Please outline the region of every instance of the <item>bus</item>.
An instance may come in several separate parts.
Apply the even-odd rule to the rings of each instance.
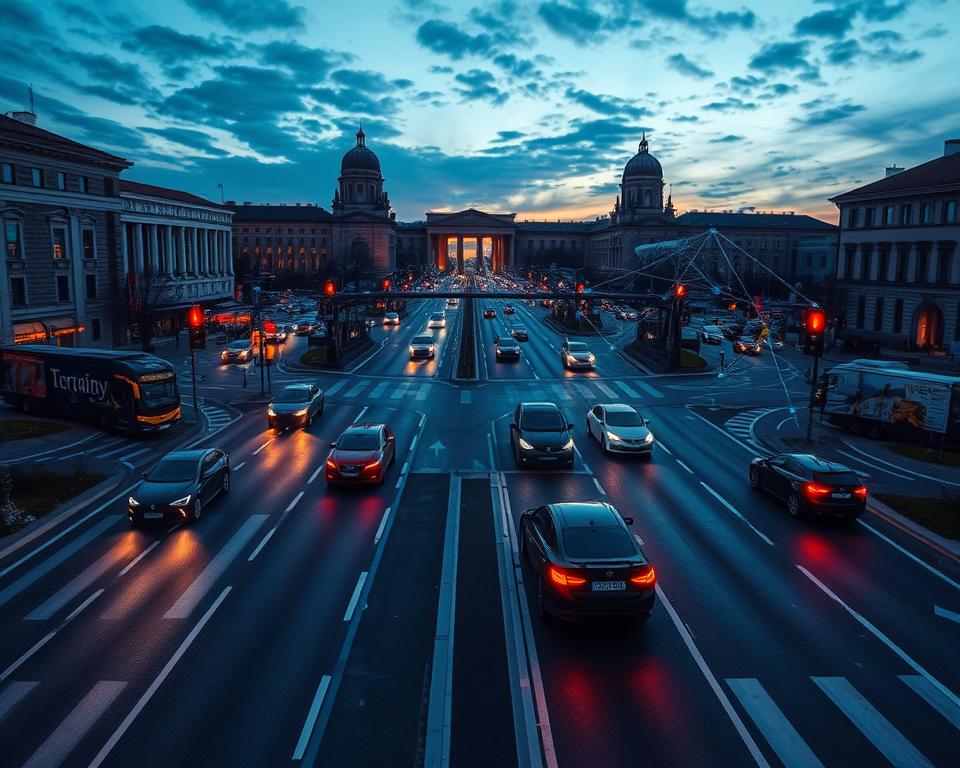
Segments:
[[[139,434],[167,429],[181,419],[180,400],[175,370],[170,363],[146,352],[73,348],[39,345],[0,346],[0,383],[3,399],[26,413],[34,413],[90,423],[104,429]]]

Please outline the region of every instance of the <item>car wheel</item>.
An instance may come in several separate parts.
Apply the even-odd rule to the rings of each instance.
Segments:
[[[225,471],[224,474],[222,486],[222,493],[227,494],[230,489],[231,479],[231,475],[230,471]]]
[[[761,488],[759,474],[756,468],[751,467],[749,471],[749,480],[751,488],[758,490]]]
[[[866,432],[867,436],[871,439],[876,440],[880,439],[883,435],[883,429],[881,425],[877,423],[871,423],[867,428]]]
[[[543,583],[542,578],[538,578],[537,585],[537,612],[540,619],[545,622],[549,621],[551,617],[544,600],[543,591]]]
[[[850,424],[849,430],[851,434],[859,436],[863,433],[864,423],[859,419],[854,419]]]
[[[787,500],[787,512],[793,517],[799,517],[800,513],[800,504],[798,496],[794,493],[791,493]]]
[[[194,522],[198,521],[200,519],[202,512],[202,505],[200,500],[198,496],[195,502],[192,513],[192,518]]]

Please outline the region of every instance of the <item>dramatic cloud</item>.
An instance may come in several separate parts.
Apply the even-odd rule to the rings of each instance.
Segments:
[[[569,39],[578,44],[589,42],[601,29],[603,22],[602,16],[593,10],[582,0],[568,3],[553,0],[549,2],[541,3],[538,9],[538,13],[546,25],[557,35]]]
[[[455,81],[461,85],[455,89],[466,100],[488,100],[496,104],[500,104],[507,100],[508,95],[497,87],[494,75],[487,70],[472,69],[464,73],[460,73],[455,76]]]
[[[710,140],[711,143],[724,143],[729,144],[744,141],[746,137],[739,135],[729,134],[724,136],[711,139]]]
[[[304,25],[304,8],[293,6],[284,0],[185,0],[185,2],[202,16],[221,22],[231,29],[244,32],[255,31],[263,29],[301,29]]]
[[[865,111],[865,106],[858,104],[847,103],[845,104],[812,111],[800,118],[794,121],[807,127],[816,127],[830,124],[847,119],[860,112]]]
[[[282,66],[296,75],[299,79],[308,83],[321,82],[333,67],[352,58],[348,55],[333,52],[326,49],[307,47],[292,41],[273,41],[260,47],[260,61],[267,66]]]
[[[703,110],[720,112],[741,111],[751,111],[759,108],[757,104],[752,102],[745,102],[738,98],[730,97],[722,101],[711,102],[703,106]]]
[[[580,89],[571,88],[566,89],[565,96],[569,99],[601,115],[625,115],[635,119],[643,116],[652,114],[650,110],[642,107],[635,106],[629,101],[606,95],[596,94]]]
[[[231,41],[211,35],[203,36],[181,33],[169,27],[157,25],[151,25],[134,30],[131,38],[123,41],[122,48],[127,51],[143,53],[162,63],[180,60],[228,58],[236,54],[236,47]]]
[[[684,75],[699,79],[705,79],[713,76],[713,72],[698,65],[689,59],[682,53],[677,53],[667,57],[667,65],[676,71]]]
[[[492,40],[488,35],[482,34],[476,36],[468,34],[452,23],[440,20],[431,20],[422,24],[416,32],[416,40],[422,46],[436,53],[444,54],[455,60],[459,60],[468,55],[481,55],[490,51],[492,44]]]
[[[760,52],[752,57],[749,64],[751,68],[767,72],[774,72],[780,70],[808,69],[810,65],[805,58],[809,47],[807,43],[802,41],[795,42],[781,42],[769,44],[763,47]]]
[[[795,30],[798,35],[804,35],[841,38],[851,29],[857,10],[855,5],[845,7],[832,10],[825,10],[815,13],[800,20],[796,25]]]

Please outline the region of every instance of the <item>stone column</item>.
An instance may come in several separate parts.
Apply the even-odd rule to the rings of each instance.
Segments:
[[[201,244],[200,259],[198,269],[198,274],[206,274],[209,270],[209,231],[203,227],[200,231]]]
[[[232,241],[232,230],[228,230],[226,233],[227,245],[227,275],[232,277],[235,274],[234,269],[233,242]]]
[[[483,243],[482,236],[478,235],[475,236],[476,244],[476,249],[477,269],[481,275],[485,272],[485,263],[483,259]]]
[[[960,284],[960,253],[957,242],[947,242],[941,244],[941,258],[946,258],[950,260],[949,275],[949,283],[952,285]]]
[[[175,249],[173,229],[173,225],[165,225],[165,235],[164,272],[172,275],[176,270],[176,262],[174,258]]]
[[[926,282],[934,285],[937,281],[938,275],[940,254],[939,249],[939,242],[933,241],[930,246],[927,269]]]
[[[457,239],[457,266],[456,268],[459,273],[462,273],[464,268],[463,259],[463,236],[458,234]]]
[[[847,252],[845,248],[839,251],[839,256],[837,263],[836,276],[838,280],[846,278]]]
[[[143,278],[145,269],[144,252],[144,241],[143,224],[139,223],[134,223],[135,240],[134,244],[135,270],[138,280]]]
[[[855,247],[851,277],[855,280],[863,279],[863,274],[862,270],[863,266],[863,253],[861,244],[857,244]],[[740,273],[742,274],[743,270],[741,264]]]
[[[71,208],[70,216],[69,235],[70,240],[68,252],[70,257],[70,266],[72,274],[73,292],[73,302],[75,309],[75,322],[77,326],[83,326],[85,318],[85,286],[83,256],[82,239],[78,212]],[[81,346],[79,334],[76,334],[77,345]]]
[[[13,343],[14,339],[12,320],[12,300],[10,283],[8,278],[6,254],[0,260],[0,344]],[[21,232],[21,240],[23,236]]]
[[[127,226],[125,222],[120,222],[120,239],[121,261],[121,268],[124,279],[129,272],[128,255]]]
[[[917,282],[917,249],[915,243],[911,243],[909,247],[907,272],[906,277],[907,282]]]
[[[887,279],[890,283],[896,280],[900,256],[897,244],[896,242],[892,242],[889,249],[887,268]]]
[[[195,227],[191,227],[190,230],[191,243],[190,248],[190,256],[188,266],[188,271],[192,274],[196,275],[199,271],[199,267],[198,256],[199,252],[198,237],[198,229]]]
[[[515,235],[507,235],[507,266],[512,269],[515,263]]]
[[[157,223],[149,225],[150,233],[150,261],[152,273],[155,275],[159,273],[159,236]]]

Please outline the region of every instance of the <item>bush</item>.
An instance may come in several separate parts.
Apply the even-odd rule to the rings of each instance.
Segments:
[[[13,440],[39,437],[62,432],[68,430],[70,426],[51,421],[42,421],[34,419],[2,419],[0,423],[0,440]]]
[[[59,505],[74,498],[104,480],[104,475],[94,472],[86,472],[79,464],[72,474],[62,474],[43,468],[29,470],[19,466],[0,469],[0,536],[11,533],[36,519],[49,513]]]
[[[686,349],[681,349],[681,368],[692,368],[697,369],[706,367],[707,365],[706,361],[697,354]]]
[[[326,363],[327,359],[327,348],[325,344],[324,346],[311,348],[301,356],[300,362],[304,365],[317,365]]]

